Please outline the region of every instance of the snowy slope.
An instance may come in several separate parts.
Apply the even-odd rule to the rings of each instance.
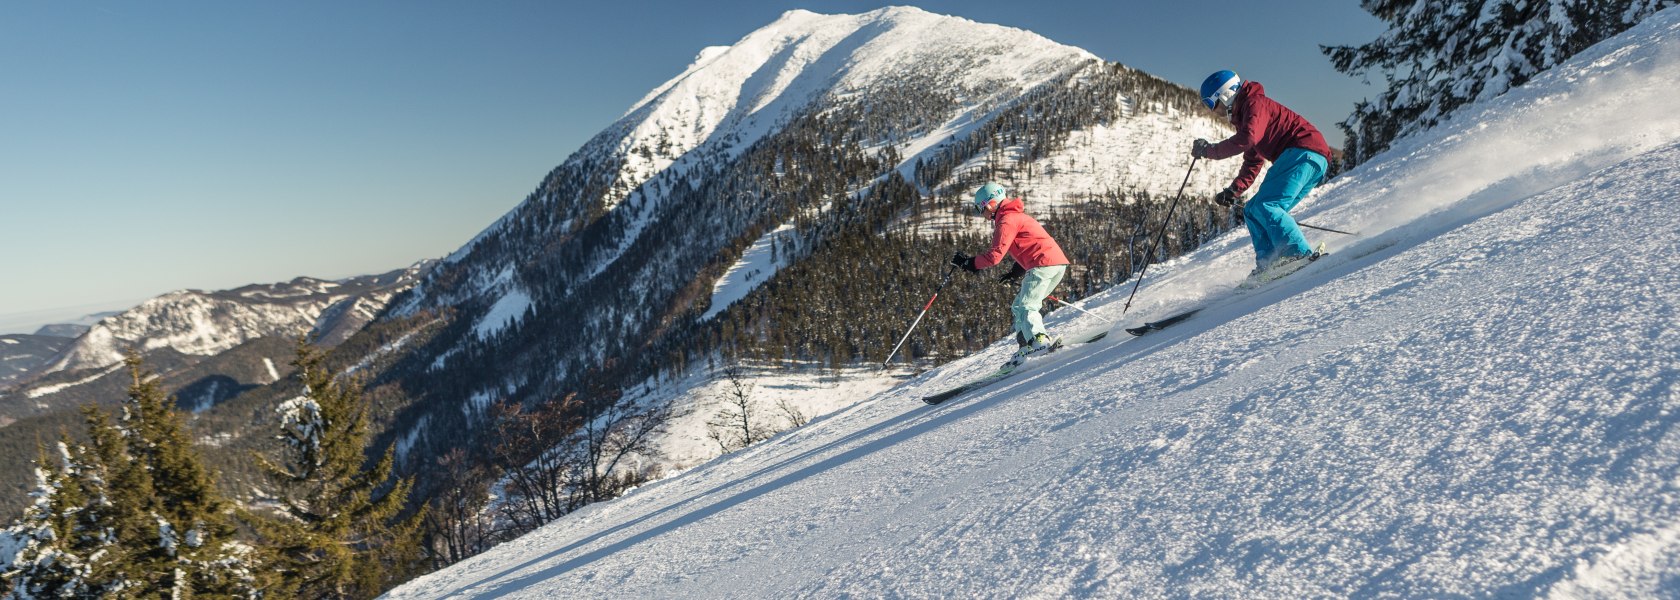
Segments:
[[[1500,98],[1466,108],[1459,117],[1374,159],[1309,200],[1297,213],[1309,222],[1362,231],[1358,238],[1331,239],[1334,255],[1269,288],[1237,297],[1228,293],[1250,261],[1245,238],[1236,235],[1153,271],[1128,322],[1208,303],[1199,317],[1157,334],[1072,350],[1000,386],[929,409],[915,397],[985,371],[1008,351],[1004,343],[763,444],[562,519],[540,531],[392,591],[392,598],[604,596],[625,597],[1311,597],[1370,596],[1651,597],[1680,595],[1680,333],[1680,204],[1680,120],[1665,82],[1680,78],[1680,11],[1668,10]],[[1118,318],[1125,297],[1111,293],[1088,303],[1097,313]],[[1093,325],[1094,319],[1061,312],[1049,321],[1058,330]]]

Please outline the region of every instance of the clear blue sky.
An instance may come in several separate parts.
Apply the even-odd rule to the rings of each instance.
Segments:
[[[1276,0],[1268,2],[1027,2],[1013,1],[843,2],[837,1],[627,2],[227,2],[56,0],[0,0],[0,332],[30,332],[38,324],[130,305],[174,289],[222,289],[307,275],[326,278],[381,272],[450,253],[523,199],[545,174],[657,85],[680,72],[703,46],[728,45],[795,7],[823,13],[859,13],[895,3],[1025,29],[1191,87],[1220,67],[1266,83],[1270,95],[1300,111],[1340,144],[1334,124],[1377,90],[1333,71],[1316,46],[1367,42],[1383,29],[1352,0]]]

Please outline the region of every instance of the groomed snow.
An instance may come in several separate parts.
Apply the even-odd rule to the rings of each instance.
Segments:
[[[1664,82],[1680,79],[1680,10],[1670,9],[1500,98],[1467,108],[1453,121],[1399,146],[1323,189],[1296,212],[1310,222],[1362,233],[1331,239],[1333,255],[1274,285],[1242,296],[1229,293],[1251,260],[1245,236],[1236,234],[1151,271],[1127,323],[1206,305],[1197,318],[1143,338],[1124,336],[1060,353],[1005,383],[930,409],[916,398],[991,369],[1009,352],[1006,341],[777,438],[571,515],[532,534],[391,591],[391,598],[683,597],[688,598],[881,597],[1674,597],[1680,590],[1680,233],[1680,115]],[[1086,304],[1097,313],[1118,319],[1128,285]],[[1095,319],[1062,311],[1049,318],[1055,329],[1089,328]]]

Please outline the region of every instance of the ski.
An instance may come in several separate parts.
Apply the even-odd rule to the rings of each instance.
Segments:
[[[1160,330],[1185,320],[1198,313],[1201,309],[1197,308],[1157,321],[1144,323],[1143,325],[1125,329],[1128,333],[1134,336],[1142,336],[1150,332]]]
[[[978,379],[967,382],[954,387],[922,398],[923,402],[929,405],[936,405],[967,392],[985,387],[1003,379],[1014,373],[1016,369],[1010,369],[1006,367]]]
[[[998,370],[981,377],[922,398],[923,402],[929,405],[936,405],[967,392],[983,388],[1005,379],[1018,372],[1024,363],[1011,362]],[[1092,343],[1106,338],[1109,332],[1106,328],[1099,331],[1081,334],[1074,337],[1073,345],[1082,345]],[[1045,356],[1068,346],[1068,342],[1059,342],[1049,351],[1033,357]]]
[[[1296,260],[1286,265],[1259,273],[1238,285],[1237,292],[1242,293],[1250,292],[1303,269],[1312,263],[1328,255],[1325,244],[1321,243],[1312,254],[1301,260]],[[1199,307],[1157,321],[1147,322],[1139,326],[1126,328],[1127,332],[1134,336],[1142,336],[1154,331],[1158,331],[1192,317],[1205,307]]]

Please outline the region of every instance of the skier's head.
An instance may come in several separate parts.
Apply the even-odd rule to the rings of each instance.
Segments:
[[[1202,100],[1209,109],[1220,110],[1219,105],[1223,105],[1223,111],[1228,117],[1230,113],[1232,100],[1243,83],[1237,74],[1229,70],[1222,70],[1214,73],[1205,79],[1200,89]]]
[[[1002,186],[994,182],[988,182],[975,191],[974,202],[976,208],[982,215],[986,215],[989,211],[995,210],[998,204],[1004,200],[1006,192]]]

